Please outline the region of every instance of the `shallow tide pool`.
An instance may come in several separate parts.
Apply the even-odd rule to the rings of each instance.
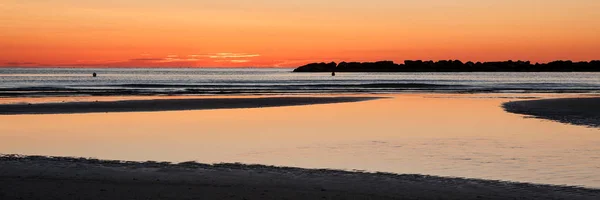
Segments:
[[[205,163],[236,162],[316,168],[327,168],[437,175],[591,187],[600,189],[600,129],[569,125],[504,112],[500,106],[504,102],[518,99],[518,95],[497,94],[480,95],[403,94],[399,95],[378,95],[392,98],[352,103],[266,108],[134,113],[73,114],[0,116],[0,153],[11,154],[91,157],[104,159],[134,160],[139,161],[150,160],[180,162],[192,160]],[[550,97],[561,97],[555,94]]]

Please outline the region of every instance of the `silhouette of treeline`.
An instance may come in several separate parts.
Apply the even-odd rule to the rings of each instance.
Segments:
[[[364,62],[342,62],[338,64],[334,62],[326,63],[312,63],[296,68],[293,72],[330,72],[334,71],[339,72],[600,72],[600,60],[596,60],[588,62],[556,61],[545,63],[537,63],[533,64],[529,61],[517,61],[489,62],[468,62],[464,63],[458,60],[424,61],[420,60],[407,60],[402,64],[397,64],[392,61]]]

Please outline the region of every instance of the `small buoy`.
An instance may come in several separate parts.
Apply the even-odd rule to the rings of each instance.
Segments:
[[[97,74],[95,72],[91,75],[94,77],[97,77]]]
[[[333,71],[331,75],[334,76],[335,76],[335,71]]]

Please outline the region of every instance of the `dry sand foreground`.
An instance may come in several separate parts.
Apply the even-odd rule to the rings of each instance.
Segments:
[[[600,199],[600,190],[569,187],[527,184],[480,180],[413,175],[400,175],[381,173],[368,173],[327,170],[316,170],[255,165],[227,164],[210,165],[195,163],[183,163],[177,164],[150,162],[140,163],[136,162],[106,161],[91,159],[35,156],[31,157],[5,155],[0,158],[0,199]]]

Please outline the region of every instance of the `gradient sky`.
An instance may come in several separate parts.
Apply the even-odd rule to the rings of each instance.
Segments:
[[[513,60],[530,60],[534,62],[545,62],[553,60],[600,60],[600,0],[418,0],[371,0],[367,1],[351,0],[166,0],[0,0],[0,66],[206,66],[294,66],[317,61],[363,61],[392,60],[400,63],[408,58],[428,60],[453,59],[480,61]]]

